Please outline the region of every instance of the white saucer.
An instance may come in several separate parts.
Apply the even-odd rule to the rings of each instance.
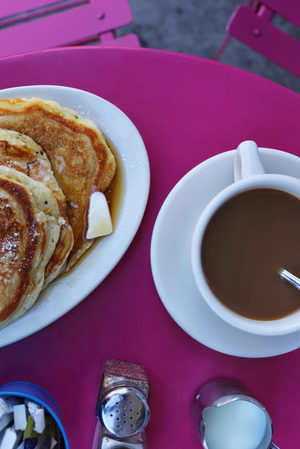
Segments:
[[[198,291],[191,272],[189,251],[191,238],[197,219],[208,202],[225,187],[234,182],[233,175],[233,162],[235,149],[221,154],[207,160],[194,168],[181,179],[167,197],[157,217],[153,232],[151,244],[151,264],[154,281],[159,295],[166,309],[179,326],[193,338],[206,346],[223,353],[236,356],[247,357],[269,357],[289,352],[296,349],[300,346],[300,331],[288,335],[272,337],[256,335],[244,332],[233,327],[220,319],[208,306]],[[264,148],[260,148],[261,159],[267,173],[274,173],[290,175],[300,179],[300,158],[281,151]]]

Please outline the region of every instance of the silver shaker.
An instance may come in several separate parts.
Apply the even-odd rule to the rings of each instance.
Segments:
[[[98,419],[93,445],[93,449],[146,449],[146,438],[144,430],[149,421],[150,417],[149,397],[150,393],[150,383],[144,366],[131,362],[113,359],[105,359],[103,363],[102,376],[96,408],[96,415]]]

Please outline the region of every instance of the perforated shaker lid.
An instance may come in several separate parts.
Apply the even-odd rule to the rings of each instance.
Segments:
[[[132,436],[142,431],[148,423],[150,416],[150,409],[146,398],[140,390],[134,387],[125,385],[116,387],[106,392],[101,401],[99,408],[99,417],[104,427],[112,434],[120,438],[124,438]]]

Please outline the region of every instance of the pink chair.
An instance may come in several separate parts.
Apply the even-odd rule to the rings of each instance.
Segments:
[[[127,0],[67,0],[58,2],[54,0],[1,0],[0,15],[0,56],[6,56],[26,52],[72,45],[77,45],[97,41],[100,45],[140,46],[138,37],[134,34],[130,34],[117,38],[115,36],[115,30],[132,22],[133,17]]]
[[[228,44],[231,37],[234,37],[275,63],[300,78],[300,42],[271,23],[271,20],[277,13],[295,26],[300,27],[300,0],[264,0],[260,1],[252,0],[243,5],[239,5],[234,12],[229,21],[226,27],[228,35],[214,59],[219,60]]]

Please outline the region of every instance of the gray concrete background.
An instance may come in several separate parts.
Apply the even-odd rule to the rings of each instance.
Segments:
[[[225,28],[230,17],[238,4],[245,4],[246,0],[136,0],[129,0],[134,22],[118,31],[118,35],[123,35],[132,32],[137,34],[143,47],[172,51],[202,57],[212,60],[216,54],[227,34]],[[254,73],[284,86],[300,94],[300,79],[291,74],[235,39],[231,39],[229,44],[220,60],[220,62]],[[300,39],[300,30],[276,15],[272,23],[287,32],[295,38]]]

